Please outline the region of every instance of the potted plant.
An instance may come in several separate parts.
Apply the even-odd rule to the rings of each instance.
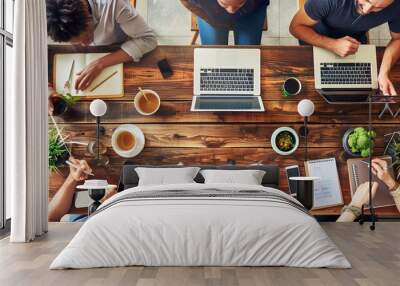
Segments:
[[[48,159],[49,169],[50,173],[57,171],[59,167],[63,166],[68,158],[69,158],[69,154],[67,149],[64,143],[61,139],[56,129],[54,128],[49,128],[48,135],[49,144],[48,142],[49,147],[48,154]]]
[[[67,112],[69,108],[73,106],[79,101],[80,97],[76,96],[72,96],[70,92],[62,95],[56,95],[52,97],[51,98],[52,103],[54,108],[53,113],[54,116],[59,116]]]
[[[343,137],[342,141],[343,147],[346,153],[354,157],[369,157],[370,151],[373,153],[374,144],[374,140],[377,134],[373,131],[369,132],[364,127],[359,127],[357,128],[352,128],[346,131]]]

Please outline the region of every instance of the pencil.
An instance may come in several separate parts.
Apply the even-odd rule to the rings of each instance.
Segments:
[[[104,83],[111,78],[116,74],[119,72],[115,71],[106,78],[90,90],[90,92],[92,92],[102,85]]]

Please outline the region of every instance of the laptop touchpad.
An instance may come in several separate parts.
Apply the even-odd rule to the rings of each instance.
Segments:
[[[336,54],[335,53],[336,59],[343,60],[355,60],[356,58],[356,54],[349,55],[345,57],[342,57]]]
[[[232,57],[229,52],[222,52],[222,51],[216,53],[216,62],[217,66],[235,66],[237,63],[237,57]]]

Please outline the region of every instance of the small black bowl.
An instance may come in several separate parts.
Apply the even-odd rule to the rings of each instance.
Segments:
[[[353,128],[349,128],[344,134],[342,138],[342,145],[344,149],[347,154],[353,157],[361,157],[361,153],[359,152],[352,152],[351,148],[348,143],[348,139],[350,135],[354,132],[355,129]]]

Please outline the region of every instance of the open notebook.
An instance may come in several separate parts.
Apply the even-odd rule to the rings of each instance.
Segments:
[[[76,78],[77,78],[76,74],[84,69],[88,65],[95,60],[104,56],[108,53],[71,53],[69,54],[56,54],[54,58],[53,73],[53,81],[55,84],[55,88],[57,92],[62,94],[64,90],[65,82],[68,81],[72,64],[74,61],[71,94],[74,96],[90,97],[94,98],[103,97],[109,98],[120,97],[124,96],[123,83],[123,63],[105,68],[86,90],[76,92],[74,87]],[[113,77],[109,77],[114,73]],[[98,86],[101,82],[102,84]]]
[[[369,164],[368,159],[349,159],[347,162],[348,167],[350,184],[351,190],[351,196],[353,196],[358,186],[364,183],[369,181]],[[395,205],[394,199],[390,193],[387,186],[372,173],[372,181],[376,181],[379,185],[378,190],[373,200],[373,204],[375,208]],[[380,158],[388,162],[389,167],[392,163],[391,157],[384,157]],[[393,168],[390,168],[389,171],[393,177]]]

